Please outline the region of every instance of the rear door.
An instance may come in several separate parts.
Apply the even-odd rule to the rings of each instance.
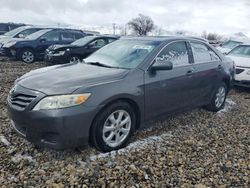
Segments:
[[[69,32],[65,31],[61,33],[61,39],[60,44],[69,44],[73,42],[74,40],[75,42],[75,35],[71,32]]]
[[[192,41],[189,43],[192,50],[194,63],[195,75],[194,73],[196,87],[197,89],[196,93],[198,94],[196,97],[196,103],[199,104],[207,104],[209,101],[215,89],[217,83],[219,82],[220,78],[220,71],[222,71],[221,59],[219,57],[207,44],[200,42],[194,41]]]
[[[38,40],[37,48],[36,51],[39,56],[40,57],[44,57],[45,50],[50,46],[56,44],[60,44],[61,39],[61,35],[60,31],[51,31],[45,34],[41,37]]]
[[[184,108],[188,107],[193,104],[194,91],[196,90],[193,76],[194,72],[194,68],[191,59],[190,52],[188,49],[187,43],[184,41],[178,41],[167,45],[159,54],[156,58],[163,58],[173,63],[173,70],[167,70],[157,71],[154,75],[149,71],[145,73],[145,108],[146,106],[145,114],[146,120],[153,119],[160,115],[180,110]]]

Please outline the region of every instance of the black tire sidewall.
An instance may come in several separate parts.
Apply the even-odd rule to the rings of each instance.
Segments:
[[[135,129],[136,119],[135,113],[133,108],[128,103],[124,102],[119,102],[111,105],[106,108],[100,113],[96,119],[96,120],[93,125],[91,133],[92,140],[92,144],[99,150],[104,152],[108,152],[110,151],[119,149],[125,147],[127,144]],[[129,133],[127,137],[119,146],[115,147],[111,147],[107,145],[104,141],[102,137],[102,132],[104,124],[109,115],[115,111],[117,111],[118,110],[125,110],[130,115],[131,119],[131,128]]]
[[[78,55],[70,55],[68,59],[68,63],[70,63],[71,58],[76,57],[81,61],[81,57]]]

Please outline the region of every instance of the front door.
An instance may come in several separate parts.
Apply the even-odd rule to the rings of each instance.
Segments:
[[[156,117],[162,115],[165,113],[170,113],[175,111],[180,110],[192,104],[193,98],[194,97],[193,93],[196,88],[194,88],[194,80],[193,75],[195,71],[190,57],[190,52],[187,47],[187,43],[184,41],[180,41],[178,42],[174,42],[166,46],[155,59],[159,58],[167,60],[173,63],[173,70],[165,70],[157,71],[153,74],[149,71],[145,72],[145,113],[146,121],[151,119],[158,118]]]

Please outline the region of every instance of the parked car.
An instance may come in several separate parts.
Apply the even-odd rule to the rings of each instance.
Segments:
[[[81,61],[88,56],[97,50],[110,43],[118,39],[118,37],[114,36],[89,36],[82,38],[70,44],[66,45],[53,45],[48,48],[45,53],[45,61],[50,65],[64,63],[80,62]]]
[[[85,35],[82,31],[78,30],[70,29],[45,29],[36,32],[28,36],[24,39],[16,39],[8,42],[3,45],[4,53],[6,55],[9,57],[14,57],[26,63],[33,63],[35,60],[44,59],[45,51],[49,46],[56,44],[69,44],[76,40],[85,36]]]
[[[22,39],[33,33],[43,29],[46,29],[41,27],[25,26],[21,26],[23,27],[19,27],[0,36],[0,55],[5,55],[4,52],[3,46],[7,43],[11,42],[15,40]]]
[[[0,35],[6,34],[5,33],[17,28],[25,25],[26,24],[12,23],[0,23]]]
[[[228,57],[229,57],[235,62],[236,68],[236,72],[234,84],[238,86],[249,87],[250,89],[250,44],[243,44],[236,47],[228,53]]]
[[[245,43],[249,43],[250,41],[250,39],[245,37],[231,37],[231,38],[222,44],[218,47],[217,48],[218,50],[224,54],[226,54],[232,50],[232,49],[241,44]]]
[[[143,37],[123,38],[105,46],[88,57],[84,62],[53,66],[40,69],[28,73],[17,80],[8,97],[8,104],[9,116],[15,131],[37,145],[60,149],[82,145],[89,142],[98,149],[105,152],[118,149],[126,145],[134,131],[148,125],[150,121],[164,118],[168,115],[194,108],[202,107],[215,112],[222,109],[233,78],[234,69],[233,62],[220,53],[208,44],[191,38],[169,37],[165,38]]]

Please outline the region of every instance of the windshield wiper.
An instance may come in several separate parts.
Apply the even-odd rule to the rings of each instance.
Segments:
[[[89,64],[103,67],[112,68],[116,68],[99,62],[86,62],[84,63]]]

